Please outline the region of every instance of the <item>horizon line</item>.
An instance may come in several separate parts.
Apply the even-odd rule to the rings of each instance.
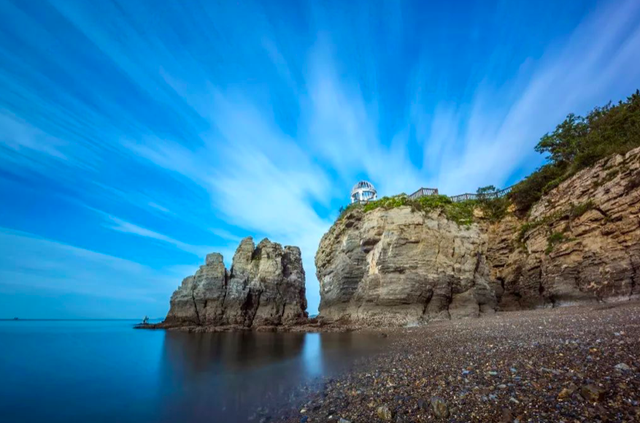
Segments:
[[[137,318],[25,318],[15,317],[13,318],[0,318],[0,321],[113,321],[130,320],[137,321],[143,319]],[[148,320],[160,320],[163,318],[151,318]]]

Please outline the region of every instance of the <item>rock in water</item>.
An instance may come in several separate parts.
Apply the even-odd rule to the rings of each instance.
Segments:
[[[180,286],[173,294],[170,303],[171,307],[163,326],[180,326],[199,325],[214,326],[237,325],[245,327],[252,327],[270,325],[288,325],[306,321],[305,276],[299,248],[281,245],[265,239],[255,246],[252,238],[248,237],[242,240],[234,255],[231,270],[226,270],[221,253],[212,253],[207,256],[205,265],[200,267],[196,274],[185,278]]]

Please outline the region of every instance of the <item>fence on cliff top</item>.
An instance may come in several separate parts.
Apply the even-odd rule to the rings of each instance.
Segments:
[[[414,200],[421,197],[426,196],[434,195],[438,195],[439,193],[437,188],[421,188],[409,196],[410,199]]]
[[[448,197],[454,202],[458,202],[470,200],[489,199],[500,198],[508,194],[511,190],[513,186],[511,186],[504,189],[493,192],[481,194],[473,193],[467,193]],[[410,199],[414,200],[424,196],[434,195],[438,195],[439,193],[437,188],[420,188],[409,196]]]

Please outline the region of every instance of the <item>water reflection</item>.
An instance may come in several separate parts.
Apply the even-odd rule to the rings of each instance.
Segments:
[[[208,421],[214,416],[223,421],[245,421],[259,405],[284,403],[295,386],[333,373],[352,365],[356,358],[380,349],[382,338],[369,334],[342,333],[334,334],[256,333],[233,333],[191,334],[168,332],[164,338],[160,395],[165,398],[173,396],[170,401],[164,401],[163,421],[188,420],[193,422]]]
[[[132,330],[132,322],[0,322],[0,422],[49,422],[89,421],[93,423],[220,422],[245,422],[258,406],[278,404],[286,400],[296,386],[336,373],[353,365],[356,359],[384,348],[386,340],[375,335],[358,333],[327,334],[255,333],[190,334],[178,332]]]
[[[303,366],[309,377],[317,377],[322,376],[324,367],[322,353],[322,339],[321,335],[317,333],[305,335],[305,340],[302,355]]]

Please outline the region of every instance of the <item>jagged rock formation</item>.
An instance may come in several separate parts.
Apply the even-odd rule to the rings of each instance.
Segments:
[[[498,224],[480,220],[468,227],[459,226],[437,211],[427,214],[415,211],[407,206],[386,210],[379,208],[365,213],[362,209],[355,209],[336,222],[322,239],[316,257],[317,274],[321,290],[320,316],[329,321],[341,320],[370,325],[401,325],[443,318],[475,317],[498,310],[508,310],[555,306],[579,302],[624,299],[640,295],[639,273],[640,265],[640,148],[624,155],[604,160],[566,180],[544,197],[532,210],[528,219],[519,219],[511,213]]]
[[[162,326],[236,326],[249,327],[296,324],[306,322],[305,275],[299,248],[281,245],[265,239],[255,246],[252,238],[248,237],[242,240],[234,255],[231,270],[226,270],[221,253],[214,253],[207,255],[206,262],[195,274],[184,279],[181,285],[173,294],[170,301],[171,307]]]
[[[498,281],[501,289],[497,292],[501,309],[507,310],[569,304],[589,301],[627,299],[640,294],[639,274],[640,264],[640,149],[635,149],[623,156],[614,156],[578,173],[547,194],[532,209],[529,217],[523,222],[511,217],[488,229],[489,241],[488,257],[492,265],[492,278]]]

